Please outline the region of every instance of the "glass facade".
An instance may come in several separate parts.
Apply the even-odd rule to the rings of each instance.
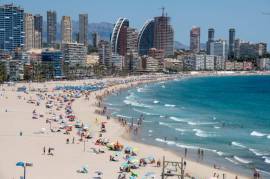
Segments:
[[[24,45],[25,34],[24,33],[24,11],[22,8],[15,6],[11,4],[7,4],[7,5],[0,6],[0,49],[4,49],[6,51],[12,51],[17,48],[22,48]]]
[[[112,50],[115,53],[117,53],[124,56],[126,55],[126,49],[127,43],[126,45],[127,37],[127,29],[129,26],[129,20],[125,18],[120,18],[115,25],[113,31],[111,40]]]
[[[61,51],[44,51],[44,53],[43,51],[41,55],[42,59],[42,61],[45,65],[45,63],[53,66],[53,70],[54,72],[53,76],[55,77],[59,77],[63,76],[63,55]]]
[[[154,47],[154,20],[151,20],[146,23],[145,24],[141,31],[139,35],[139,40],[138,44],[139,52],[140,55],[147,55],[149,49]]]

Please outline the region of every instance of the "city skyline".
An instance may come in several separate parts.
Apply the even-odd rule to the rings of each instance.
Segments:
[[[265,12],[269,12],[270,2],[266,0],[252,1],[247,3],[243,0],[239,0],[235,2],[231,0],[219,2],[213,2],[210,0],[205,0],[196,4],[187,1],[187,0],[171,2],[160,0],[142,2],[141,0],[133,1],[125,1],[121,0],[117,1],[87,1],[81,0],[65,2],[65,8],[62,8],[63,1],[41,0],[39,2],[39,6],[37,6],[35,1],[31,0],[19,1],[21,0],[4,0],[0,3],[13,3],[20,6],[25,9],[26,12],[35,14],[39,13],[45,17],[47,10],[55,10],[57,13],[57,21],[60,22],[60,17],[66,15],[72,17],[72,20],[78,21],[78,13],[88,13],[89,17],[89,23],[98,22],[106,22],[115,23],[118,17],[127,17],[130,21],[130,25],[138,29],[141,29],[145,21],[161,14],[161,7],[165,7],[168,14],[171,18],[172,24],[175,30],[175,40],[187,45],[189,44],[189,32],[193,25],[201,28],[201,42],[204,43],[207,41],[207,34],[208,28],[214,28],[216,40],[220,38],[227,40],[229,39],[229,28],[236,28],[236,38],[253,42],[263,42],[270,43],[270,36],[269,32],[270,26],[268,22],[270,18]],[[231,10],[229,13],[227,10],[229,6]],[[246,7],[242,7],[244,3]],[[138,13],[138,9],[140,9],[140,13]]]

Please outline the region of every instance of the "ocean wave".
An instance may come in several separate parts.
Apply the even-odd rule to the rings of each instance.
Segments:
[[[133,108],[133,110],[143,114],[145,114],[149,116],[151,115],[155,115],[155,114],[147,112]]]
[[[248,150],[257,156],[260,156],[269,155],[269,153],[262,152],[257,150],[258,149],[253,149],[251,148]]]
[[[150,133],[154,132],[152,130],[148,130],[149,134]]]
[[[241,158],[237,156],[232,157],[239,162],[244,164],[248,164],[252,163],[252,161],[242,158]]]
[[[134,106],[139,107],[151,108],[151,106],[141,103],[140,103],[135,100],[124,100],[123,102],[126,104]]]
[[[216,153],[220,156],[226,155],[225,154],[225,153],[221,151],[217,151]]]
[[[166,86],[164,85],[160,86],[163,88],[166,88]]]
[[[213,127],[216,129],[220,129],[222,127],[216,126]]]
[[[216,136],[212,133],[209,133],[199,129],[193,129],[193,131],[194,131],[196,136],[205,138],[210,137]]]
[[[236,165],[240,164],[238,162],[231,158],[225,157],[225,159],[234,164]]]
[[[200,147],[188,145],[182,144],[176,144],[177,147],[182,148],[192,149],[196,150]]]
[[[230,143],[232,144],[230,145],[236,146],[242,148],[248,148],[246,146],[240,143],[234,141]]]
[[[173,116],[169,118],[172,120],[178,122],[185,122],[185,120],[180,118],[174,117]]]
[[[268,135],[267,138],[270,139],[270,135]]]
[[[170,124],[162,122],[159,122],[159,125],[170,127],[171,127]]]
[[[256,168],[256,170],[260,172],[261,173],[263,173],[269,176],[270,176],[270,172],[269,172],[262,170]]]
[[[133,117],[122,115],[118,114],[115,116],[119,117],[131,119]]]
[[[263,156],[262,158],[263,158],[265,163],[270,164],[270,157]]]
[[[137,88],[137,92],[139,93],[148,92],[151,90],[144,88]],[[145,87],[147,87],[146,85]]]
[[[160,115],[160,118],[164,118],[165,116]]]
[[[155,100],[154,99],[153,103],[156,104],[161,103],[159,101]]]
[[[188,124],[193,126],[200,125],[213,125],[218,123],[216,122],[194,122],[190,121],[189,123],[188,121]]]
[[[187,130],[179,128],[175,128],[175,130],[181,132],[185,132]]]
[[[268,135],[267,134],[255,131],[253,131],[249,134],[252,136],[261,137]]]
[[[137,92],[141,93],[146,91],[143,89],[145,88],[137,88]]]
[[[168,144],[169,145],[174,145],[177,144],[173,141],[166,140],[165,142],[165,140],[160,138],[156,138],[155,140],[159,142]]]
[[[177,105],[171,104],[166,104],[163,106],[168,107],[175,107]]]

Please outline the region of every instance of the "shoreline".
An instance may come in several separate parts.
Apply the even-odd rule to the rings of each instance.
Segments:
[[[199,162],[198,160],[189,157],[185,158],[183,152],[179,152],[182,154],[176,153],[178,152],[173,149],[171,149],[167,146],[168,148],[165,149],[160,146],[154,144],[150,144],[145,142],[143,142],[140,138],[139,141],[133,139],[134,135],[131,134],[133,133],[128,134],[124,133],[121,137],[126,140],[131,141],[138,144],[142,144],[148,146],[156,147],[173,154],[189,162],[193,162],[197,164],[206,166],[210,168],[212,168],[214,167],[209,164],[208,165],[205,161],[203,162]],[[218,75],[210,73],[211,74],[207,73],[203,74],[204,75],[198,73],[198,77],[196,72],[196,75],[192,75],[182,76],[181,79],[175,79],[178,81],[179,80],[186,80],[191,78],[210,77],[214,77],[233,76],[249,76],[266,75],[270,75],[270,73],[262,73],[258,74],[250,73],[232,73],[226,74],[228,73],[222,73]],[[224,167],[220,165],[218,171],[226,173],[228,172],[228,173],[232,174],[241,178],[249,178],[251,177],[243,173],[238,173],[235,171],[233,172],[228,169],[229,168],[224,168]],[[140,85],[151,84],[160,82],[164,82],[161,80],[162,81],[157,80],[159,81],[147,82],[133,86],[125,88],[124,91],[125,91],[139,87]],[[111,116],[118,125],[120,125],[115,117],[114,118]],[[113,94],[112,92],[111,94],[105,97],[106,98]],[[168,80],[171,81],[176,80],[174,79]],[[185,148],[180,147],[183,149]],[[122,89],[119,90],[122,91]]]
[[[74,81],[55,81],[43,83],[19,83],[9,87],[6,85],[1,85],[0,115],[2,124],[0,127],[0,142],[4,147],[0,148],[0,157],[4,159],[0,163],[0,178],[16,178],[22,174],[21,169],[14,166],[17,160],[33,161],[34,167],[29,168],[29,178],[58,178],[88,178],[97,170],[102,170],[104,178],[117,178],[120,163],[113,163],[109,162],[109,156],[111,152],[106,150],[105,154],[93,155],[90,149],[95,146],[93,140],[98,138],[100,127],[102,121],[108,122],[107,132],[102,135],[108,138],[112,141],[118,141],[126,145],[139,148],[139,157],[146,157],[150,155],[154,155],[156,160],[161,159],[164,154],[168,160],[180,160],[180,156],[167,149],[142,143],[126,138],[125,131],[116,120],[107,120],[105,116],[101,116],[95,113],[97,101],[95,95],[103,94],[110,95],[106,90],[113,90],[109,93],[113,93],[117,90],[126,90],[129,88],[133,88],[140,84],[141,79],[146,80],[142,83],[156,83],[158,80],[154,78],[163,76],[152,75],[153,81],[149,80],[151,76],[147,75],[144,76],[134,76],[123,78],[94,79]],[[103,82],[110,86],[98,91],[89,93],[87,101],[86,94],[82,94],[80,98],[73,97],[72,107],[77,118],[85,124],[90,125],[89,129],[94,138],[85,143],[86,152],[82,151],[83,143],[78,140],[77,134],[73,131],[68,135],[48,131],[49,126],[44,120],[52,117],[53,113],[57,115],[61,114],[64,110],[64,106],[58,110],[57,108],[53,108],[52,113],[44,107],[47,101],[52,100],[59,108],[60,102],[55,98],[63,99],[62,95],[72,94],[71,92],[55,91],[51,89],[56,86],[74,85],[81,86],[89,84],[94,84]],[[224,172],[227,178],[235,179],[236,174],[240,178],[246,179],[251,177],[244,176],[234,172],[219,170],[201,163],[198,163],[188,159],[187,164],[186,172],[197,178],[209,178],[218,173],[221,178]],[[158,178],[162,170],[154,165],[149,165],[133,171],[142,176],[148,172],[154,172]],[[16,92],[16,87],[24,86],[35,89],[43,89],[47,88],[48,92],[34,91],[29,90],[27,93]],[[41,154],[43,146],[55,148],[55,157],[48,157]],[[89,175],[81,175],[75,172],[82,164],[89,164]],[[39,101],[39,95],[44,96],[46,92],[51,96],[41,100],[39,105],[28,103],[29,100]],[[33,109],[44,116],[37,119],[32,119],[33,115]],[[75,144],[66,144],[65,141],[67,137],[71,140],[71,136],[75,136]],[[173,80],[176,76],[167,75],[168,78],[163,78],[163,80]],[[192,75],[178,74],[178,77],[184,78]],[[52,122],[54,128],[59,127],[59,123]],[[39,134],[35,133],[45,128],[46,132]],[[19,136],[19,131],[23,131],[23,136]],[[63,168],[67,169],[65,173],[61,172]],[[95,166],[91,161],[96,161]],[[108,81],[111,81],[112,87]],[[19,149],[15,146],[21,146]],[[50,98],[55,95],[54,99]],[[251,75],[259,75],[253,73]],[[204,74],[197,74],[203,76]],[[18,96],[21,96],[19,100]]]

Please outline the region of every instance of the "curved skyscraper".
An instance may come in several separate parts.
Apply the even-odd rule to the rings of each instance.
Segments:
[[[112,52],[114,53],[118,53],[120,55],[124,56],[126,55],[127,47],[127,30],[129,26],[129,20],[125,18],[119,18],[114,27],[111,39]]]
[[[146,22],[140,32],[138,42],[138,46],[139,54],[142,55],[147,55],[149,49],[154,47],[154,29],[155,25],[154,20],[150,20]]]

